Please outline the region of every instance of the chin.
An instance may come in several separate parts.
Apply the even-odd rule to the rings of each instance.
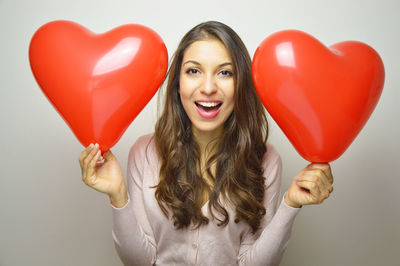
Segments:
[[[208,134],[213,133],[219,133],[223,127],[223,123],[211,123],[207,122],[209,123],[192,123],[192,130],[196,131],[200,133]]]

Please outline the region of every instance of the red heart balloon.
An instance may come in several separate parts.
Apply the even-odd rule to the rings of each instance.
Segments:
[[[372,113],[380,97],[384,82],[384,67],[381,59],[376,51],[366,44],[355,41],[348,41],[335,44],[329,47],[325,46],[313,37],[303,32],[294,30],[286,30],[274,34],[266,38],[260,45],[255,53],[253,63],[253,77],[257,91],[265,107],[302,157],[311,162],[330,162],[339,158],[356,137]]]
[[[78,24],[67,21],[54,21],[44,25],[38,29],[32,38],[29,50],[29,57],[32,71],[39,85],[46,96],[66,122],[81,143],[85,146],[91,143],[99,143],[102,151],[107,151],[118,141],[129,125],[154,95],[163,81],[166,73],[168,62],[168,54],[164,43],[158,34],[145,26],[134,24],[123,25],[103,34],[95,34]]]

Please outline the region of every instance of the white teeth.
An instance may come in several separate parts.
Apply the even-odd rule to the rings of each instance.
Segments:
[[[214,107],[218,105],[220,103],[216,102],[197,102],[198,104],[204,107]]]

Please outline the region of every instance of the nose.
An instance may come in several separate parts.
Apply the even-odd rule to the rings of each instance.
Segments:
[[[202,83],[200,90],[203,94],[210,95],[214,94],[217,90],[217,84],[215,78],[211,75],[206,75]]]

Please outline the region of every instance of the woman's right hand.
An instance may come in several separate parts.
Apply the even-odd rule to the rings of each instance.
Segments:
[[[79,157],[79,161],[82,172],[82,179],[85,184],[100,192],[107,194],[109,197],[112,205],[118,208],[124,207],[128,200],[127,190],[121,168],[116,158],[111,151],[107,151],[104,155],[104,163],[102,160],[101,152],[98,144],[90,144],[81,154]]]

